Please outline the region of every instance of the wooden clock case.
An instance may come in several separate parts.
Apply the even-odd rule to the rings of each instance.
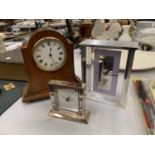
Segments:
[[[24,88],[23,93],[23,102],[30,102],[44,99],[49,98],[48,82],[52,79],[73,82],[80,82],[79,78],[75,75],[74,68],[74,60],[73,47],[71,43],[69,43],[67,39],[63,36],[57,32],[50,29],[49,29],[42,28],[35,31],[30,38],[28,42],[23,44],[22,48],[22,52],[27,74],[28,76],[28,81]],[[64,45],[66,50],[66,54],[67,56],[65,64],[59,69],[55,71],[45,71],[38,68],[35,63],[33,57],[33,48],[37,41],[38,42],[41,38],[52,37],[60,40]]]

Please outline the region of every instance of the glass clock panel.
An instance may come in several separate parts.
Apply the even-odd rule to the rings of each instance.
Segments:
[[[78,91],[71,90],[67,89],[57,89],[57,93],[59,108],[62,109],[70,111],[79,112],[79,96]]]
[[[53,71],[57,70],[63,66],[66,60],[66,51],[63,43],[60,41],[56,39],[50,38],[45,38],[37,42],[36,44],[33,51],[33,57],[36,64],[38,68],[39,68],[46,71]]]
[[[95,49],[95,53],[94,68],[94,90],[97,92],[104,93],[112,95],[114,95],[115,97],[116,93],[117,83],[118,79],[119,67],[121,52],[117,51],[111,51],[99,49]]]

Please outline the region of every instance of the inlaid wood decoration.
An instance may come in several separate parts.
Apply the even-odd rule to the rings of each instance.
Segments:
[[[49,98],[48,83],[51,79],[73,82],[80,82],[79,78],[75,76],[74,66],[74,62],[73,47],[71,43],[69,43],[67,39],[63,36],[57,32],[50,29],[41,28],[34,32],[27,43],[24,43],[22,47],[22,52],[26,69],[26,70],[28,77],[28,81],[23,91],[23,102],[30,102],[44,99]]]

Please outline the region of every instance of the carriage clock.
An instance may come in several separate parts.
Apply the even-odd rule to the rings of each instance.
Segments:
[[[23,102],[31,102],[44,99],[49,98],[48,82],[53,79],[56,80],[67,81],[71,82],[80,83],[80,82],[79,78],[75,75],[74,68],[74,64],[73,49],[72,44],[70,44],[66,38],[57,32],[50,29],[49,29],[42,28],[35,31],[27,42],[23,44],[22,48],[22,52],[25,65],[25,67],[28,77],[28,81],[25,86],[23,92],[23,99],[22,97]]]
[[[86,111],[85,104],[85,84],[81,82],[81,83],[70,82],[57,80],[51,80],[49,83],[49,94],[51,99],[52,107],[49,113],[49,116],[66,119],[69,120],[85,123],[89,123],[88,122],[90,116],[90,112],[88,111]]]

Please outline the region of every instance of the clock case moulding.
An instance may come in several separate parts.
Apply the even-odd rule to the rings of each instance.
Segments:
[[[63,36],[57,32],[50,29],[41,28],[41,29],[36,30],[31,36],[28,42],[24,43],[22,46],[22,52],[25,65],[25,69],[27,73],[28,77],[28,81],[24,88],[23,93],[23,99],[22,97],[23,102],[29,102],[46,99],[49,98],[48,82],[53,79],[55,80],[59,80],[73,82],[81,82],[81,80],[75,75],[74,66],[74,60],[73,45]],[[67,56],[65,64],[59,69],[55,71],[45,71],[38,68],[34,61],[33,56],[33,48],[36,43],[41,39],[45,38],[47,37],[51,37],[60,40],[64,45],[66,50],[66,54]]]

